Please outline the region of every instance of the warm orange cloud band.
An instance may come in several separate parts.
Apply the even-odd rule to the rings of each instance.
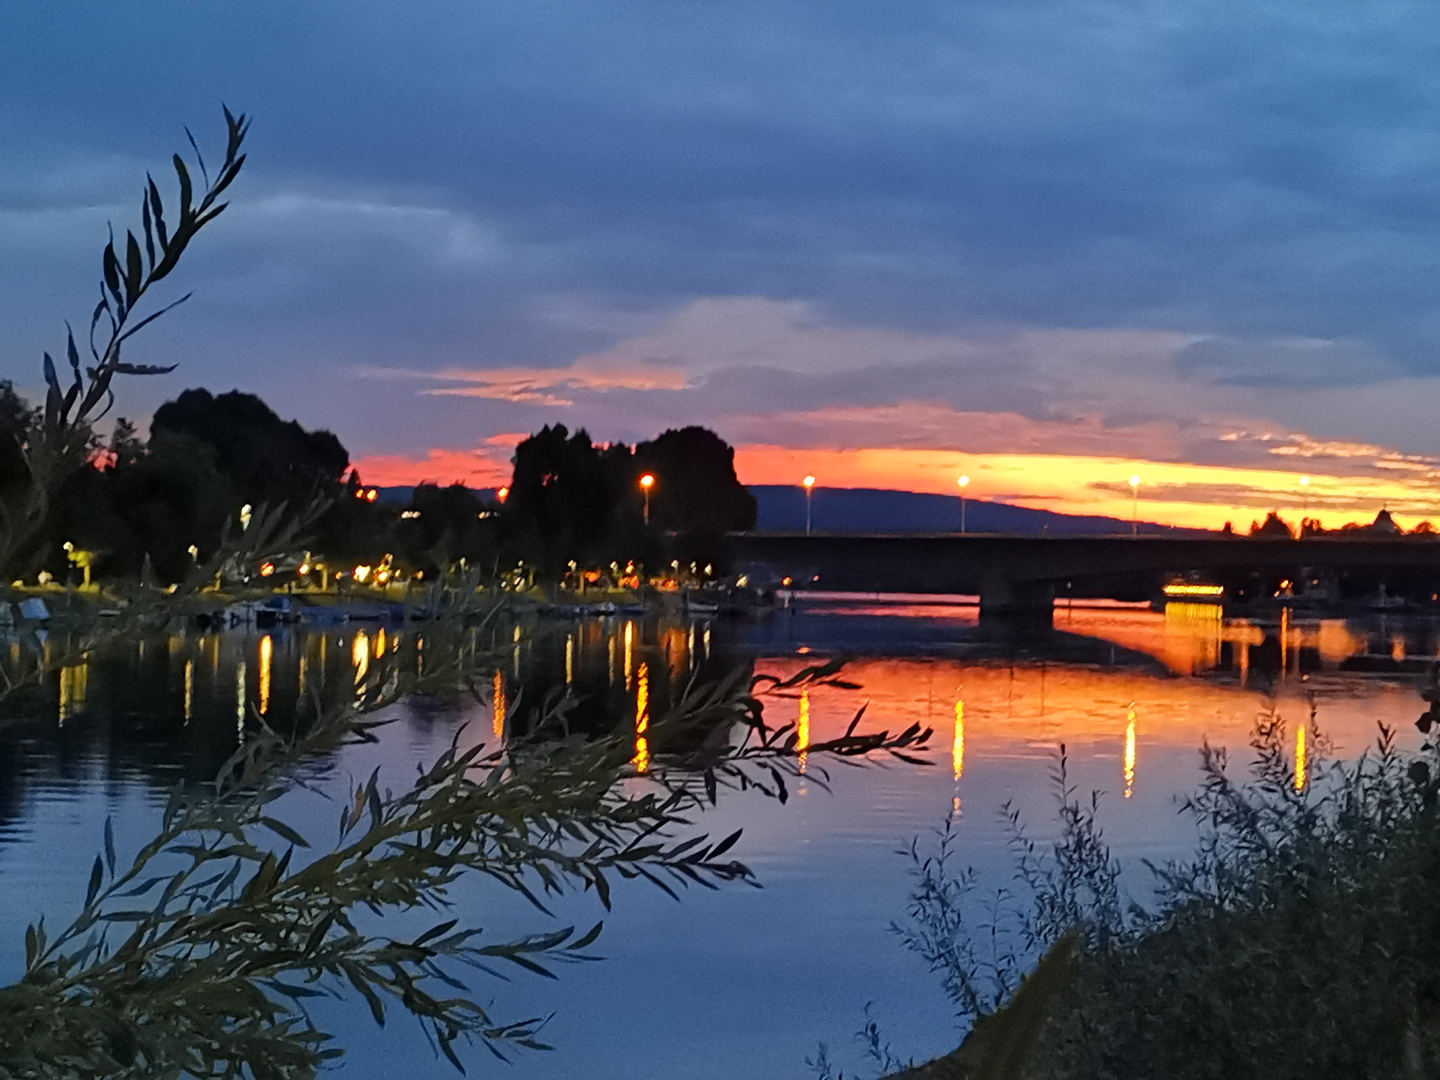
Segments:
[[[1210,466],[1115,457],[1026,454],[977,454],[909,448],[807,449],[751,444],[736,449],[736,471],[746,484],[797,484],[806,474],[817,476],[817,488],[876,488],[958,495],[957,477],[970,476],[967,497],[1077,514],[1093,514],[1128,519],[1132,511],[1130,475],[1140,475],[1138,514],[1142,519],[1183,526],[1217,528],[1229,520],[1242,531],[1272,508],[1294,522],[1307,513],[1330,527],[1371,520],[1385,506],[1408,526],[1440,515],[1440,486],[1428,471],[1390,476],[1351,476],[1258,468]],[[474,487],[497,487],[510,481],[510,456],[521,435],[499,436],[473,451],[434,449],[423,458],[383,455],[362,458],[356,463],[366,483],[382,486],[461,482]]]
[[[1409,525],[1440,515],[1440,485],[1431,475],[1382,477],[1313,474],[1257,468],[1209,466],[1113,457],[1008,454],[983,455],[921,449],[869,448],[850,450],[799,450],[781,446],[750,445],[737,448],[735,467],[746,484],[798,484],[804,475],[815,475],[817,487],[898,489],[958,496],[957,477],[968,474],[967,498],[1000,501],[1066,513],[1104,515],[1128,520],[1133,509],[1129,477],[1140,476],[1138,514],[1144,520],[1191,527],[1218,528],[1229,520],[1242,531],[1272,508],[1295,523],[1306,513],[1333,528],[1348,522],[1370,522],[1383,506]],[[1309,485],[1300,484],[1302,475],[1309,475]]]

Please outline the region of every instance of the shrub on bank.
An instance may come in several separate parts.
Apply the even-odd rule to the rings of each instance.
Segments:
[[[935,860],[915,859],[916,887],[905,942],[928,959],[962,1013],[979,1020],[959,1052],[906,1076],[1020,1076],[1058,1080],[1085,1078],[1395,1077],[1440,1075],[1440,759],[1435,739],[1413,756],[1396,750],[1392,732],[1381,727],[1376,746],[1355,762],[1328,764],[1297,785],[1281,722],[1272,716],[1256,726],[1253,774],[1246,782],[1230,777],[1224,750],[1203,748],[1203,784],[1185,806],[1202,830],[1194,858],[1156,868],[1159,901],[1146,909],[1120,902],[1117,867],[1095,825],[1094,802],[1084,806],[1065,785],[1061,756],[1062,837],[1048,850],[1026,840],[1017,820],[1018,888],[976,917],[972,880],[947,871],[948,842]],[[1016,977],[1038,953],[1066,954],[1068,931],[1079,945],[1073,960],[1049,962],[1043,981]],[[1437,715],[1434,704],[1419,724],[1427,734]]]

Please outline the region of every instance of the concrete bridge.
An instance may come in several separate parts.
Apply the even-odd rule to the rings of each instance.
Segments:
[[[732,552],[737,565],[766,566],[803,584],[818,576],[817,587],[873,591],[979,594],[982,618],[1002,617],[1049,626],[1057,585],[1099,577],[1132,576],[1232,570],[1294,572],[1303,567],[1313,571],[1380,570],[1433,571],[1440,575],[1440,541],[1418,538],[1360,538],[1318,537],[1295,541],[1233,537],[1195,538],[1112,536],[1048,537],[984,534],[816,534],[731,534]]]

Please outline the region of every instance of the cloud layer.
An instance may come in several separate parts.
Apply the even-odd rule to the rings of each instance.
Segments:
[[[1432,62],[1440,27],[1428,6],[1404,0],[1360,11],[1337,0],[1288,1],[1246,11],[1168,3],[922,3],[899,6],[850,2],[443,4],[433,0],[224,6],[160,0],[141,13],[60,0],[0,9],[0,325],[6,325],[4,373],[33,388],[39,359],[92,304],[106,221],[129,225],[146,169],[162,177],[188,123],[205,146],[222,100],[256,114],[251,163],[228,212],[176,276],[198,296],[137,343],[137,361],[183,364],[174,378],[125,388],[121,411],[142,415],[186,384],[253,389],[307,424],[329,426],[366,461],[429,466],[548,421],[588,426],[597,438],[643,438],[672,423],[709,422],[733,441],[773,448],[903,450],[1146,462],[1242,470],[1305,469],[1354,479],[1403,477],[1418,507],[1434,472],[1440,302],[1440,74]],[[1233,498],[1197,481],[1197,500]]]

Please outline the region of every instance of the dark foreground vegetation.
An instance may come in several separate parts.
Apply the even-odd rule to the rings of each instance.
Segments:
[[[1440,749],[1431,737],[1417,757],[1397,752],[1388,730],[1357,763],[1334,763],[1298,781],[1277,720],[1256,729],[1253,775],[1247,782],[1230,777],[1224,751],[1204,750],[1204,784],[1185,806],[1201,828],[1201,844],[1192,860],[1153,868],[1159,895],[1143,907],[1125,902],[1115,863],[1095,825],[1094,803],[1082,804],[1066,785],[1061,758],[1063,836],[1049,849],[1029,843],[1016,825],[1017,885],[1006,900],[981,903],[968,876],[955,873],[947,834],[935,858],[915,857],[916,890],[903,941],[926,958],[973,1031],[954,1055],[899,1074],[914,1080],[993,1077],[1075,1080],[1106,1078],[1386,1078],[1440,1076]],[[1419,724],[1430,735],[1440,713],[1434,703]],[[1039,968],[1022,982],[1019,974],[1040,955]]]

